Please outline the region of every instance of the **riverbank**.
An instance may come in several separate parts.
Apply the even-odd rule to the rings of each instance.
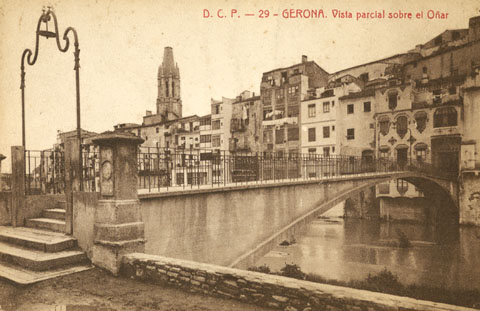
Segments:
[[[26,311],[54,311],[59,310],[66,311],[70,310],[95,311],[131,311],[176,310],[174,311],[193,310],[205,311],[216,310],[249,311],[266,311],[270,309],[248,304],[244,304],[237,301],[210,297],[199,294],[195,294],[176,289],[113,276],[105,271],[95,268],[95,269],[63,277],[42,282],[27,287],[19,287],[0,279],[0,310],[5,311],[21,310]]]
[[[426,286],[414,284],[406,285],[402,284],[398,279],[396,275],[385,269],[377,274],[369,274],[367,278],[363,280],[353,280],[348,282],[330,279],[327,279],[319,275],[312,273],[304,273],[298,265],[286,263],[284,267],[279,271],[273,271],[266,265],[255,267],[250,267],[249,270],[263,273],[283,276],[312,282],[359,289],[413,298],[467,307],[471,308],[480,309],[480,291],[476,290],[451,290],[439,287]]]

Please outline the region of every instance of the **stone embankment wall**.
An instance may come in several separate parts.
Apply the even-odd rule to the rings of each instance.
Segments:
[[[164,285],[169,285],[179,287],[191,292],[234,299],[245,302],[287,311],[304,311],[325,310],[334,311],[419,310],[425,311],[436,310],[474,310],[467,308],[461,307],[366,291],[298,280],[284,277],[194,262],[145,254],[135,253],[124,256],[121,271],[124,276]]]

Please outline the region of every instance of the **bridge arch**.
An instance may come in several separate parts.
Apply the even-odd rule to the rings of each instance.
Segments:
[[[457,191],[455,183],[446,179],[442,179],[430,176],[425,174],[412,172],[402,172],[400,173],[393,173],[383,177],[361,179],[361,182],[353,182],[353,187],[338,187],[339,190],[333,194],[333,198],[319,201],[314,208],[293,220],[292,222],[282,228],[250,250],[249,250],[232,262],[229,267],[241,268],[245,269],[252,266],[262,257],[277,245],[283,241],[300,234],[306,225],[333,207],[349,198],[351,198],[372,187],[385,182],[398,179],[403,179],[419,188],[434,204],[439,204],[448,209],[438,215],[441,217],[452,217],[452,215],[458,219],[459,209],[456,195]],[[347,179],[339,178],[340,179],[320,181],[318,185],[324,185],[330,183],[344,183],[352,182],[351,178]]]

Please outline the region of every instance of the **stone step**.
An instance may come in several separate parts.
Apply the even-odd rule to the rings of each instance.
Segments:
[[[66,208],[66,201],[57,201],[56,207],[54,208],[61,209],[65,210]]]
[[[89,264],[75,265],[70,265],[56,269],[45,271],[34,271],[22,268],[18,266],[13,265],[6,263],[0,262],[0,278],[8,280],[20,285],[27,285],[46,280],[62,276],[93,269],[93,266]]]
[[[61,220],[65,220],[65,216],[66,212],[65,209],[55,208],[53,209],[49,209],[43,210],[42,215],[45,218],[57,219]]]
[[[35,271],[44,271],[50,269],[56,269],[67,265],[78,264],[82,264],[87,262],[87,258],[85,253],[79,250],[67,250],[59,252],[51,253],[24,248],[16,245],[9,244],[4,242],[0,242],[0,261],[10,264],[16,265]]]
[[[23,227],[15,227],[0,226],[0,241],[6,242],[24,247],[31,248],[47,252],[58,252],[77,246],[76,239],[75,239],[62,233],[31,228]]]
[[[65,232],[65,230],[66,226],[65,221],[56,219],[44,218],[37,218],[33,219],[27,219],[26,222],[26,227],[35,228],[45,229],[53,231],[61,232]]]

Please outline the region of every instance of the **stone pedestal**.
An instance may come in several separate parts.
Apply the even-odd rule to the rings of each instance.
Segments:
[[[122,258],[125,254],[136,252],[144,252],[144,224],[142,220],[137,188],[137,146],[142,143],[143,139],[132,135],[108,132],[100,135],[93,139],[94,143],[100,146],[100,190],[101,198],[95,212],[94,231],[94,245],[92,255],[92,262],[96,265],[111,271],[114,275],[118,274]]]

